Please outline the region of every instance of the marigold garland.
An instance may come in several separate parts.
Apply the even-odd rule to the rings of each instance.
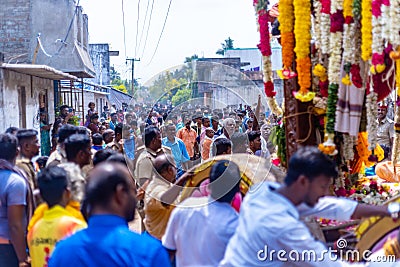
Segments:
[[[294,55],[294,36],[293,31],[294,23],[294,15],[293,0],[281,0],[279,3],[279,13],[278,20],[280,25],[279,27],[281,35],[282,55],[283,70],[282,75],[283,73],[284,78],[291,78],[295,75],[292,72],[292,67]]]
[[[296,43],[294,50],[296,54],[296,58],[298,78],[298,82],[300,86],[300,90],[295,94],[295,98],[303,102],[310,101],[315,95],[315,93],[308,91],[311,86],[311,60],[309,55],[310,53],[311,31],[311,3],[307,0],[294,0],[294,13],[295,17],[294,32]]]
[[[362,27],[361,29],[362,35],[361,52],[361,56],[364,61],[367,61],[371,59],[372,53],[372,15],[371,11],[372,7],[372,0],[362,0],[361,22]]]
[[[321,64],[316,64],[313,70],[313,74],[317,77],[319,78],[319,82],[318,86],[322,97],[327,97],[328,95],[328,85],[329,85],[328,81],[328,77],[326,72],[326,68]]]

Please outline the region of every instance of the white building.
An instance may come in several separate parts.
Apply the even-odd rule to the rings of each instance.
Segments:
[[[54,121],[54,81],[67,79],[74,80],[78,78],[44,65],[18,64],[5,64],[0,61],[0,118],[0,132],[4,132],[8,127],[13,126],[20,128],[34,129],[39,130],[39,109],[41,109],[49,114],[49,122]]]

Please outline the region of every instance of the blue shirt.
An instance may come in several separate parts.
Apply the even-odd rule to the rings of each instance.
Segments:
[[[27,205],[26,199],[27,193],[27,184],[25,180],[17,174],[8,170],[0,170],[0,238],[10,240],[10,234],[8,222],[7,211],[9,206],[18,205]],[[24,226],[26,226],[26,218],[24,215]]]
[[[49,267],[68,266],[79,267],[94,266],[105,267],[130,266],[134,267],[143,266],[152,266],[156,267],[165,266],[170,266],[169,255],[159,242],[145,235],[140,235],[129,230],[127,222],[121,217],[114,215],[92,215],[89,219],[87,228],[76,233],[70,237],[58,243],[49,261]]]
[[[308,216],[341,220],[349,220],[358,203],[348,199],[327,196],[320,198],[317,204],[311,208],[304,204],[296,206],[288,199],[277,191],[281,185],[270,182],[255,184],[248,192],[241,206],[238,227],[229,242],[225,252],[224,258],[220,263],[219,267],[266,266],[280,267],[293,266],[307,266],[311,267],[328,266],[346,266],[343,262],[333,260],[331,253],[322,242],[316,241],[305,224],[299,220]],[[310,251],[314,253],[319,260],[308,259],[306,264],[301,256]],[[288,255],[300,255],[300,261],[293,261],[294,258]]]
[[[93,145],[92,148],[93,149],[97,151],[104,149],[102,145]]]
[[[131,138],[127,139],[124,140],[124,151],[126,155],[129,159],[134,160],[135,156],[135,140],[132,136]]]
[[[162,145],[166,146],[170,148],[171,148],[172,154],[176,164],[177,168],[182,169],[182,163],[186,162],[190,160],[187,150],[183,141],[180,139],[176,137],[175,138],[174,142],[170,142],[166,136],[162,140]]]
[[[115,130],[115,127],[118,122],[117,120],[115,123],[115,125],[111,120],[109,123],[109,127],[111,130]]]
[[[180,123],[177,123],[176,127],[176,131],[178,131],[186,126],[184,124],[183,122],[178,122]]]

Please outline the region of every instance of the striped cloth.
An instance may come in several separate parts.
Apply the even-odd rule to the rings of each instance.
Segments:
[[[339,87],[337,107],[336,111],[335,130],[343,133],[347,133],[352,136],[357,136],[359,129],[360,124],[365,91],[364,88],[357,88],[353,85],[348,86],[340,83]],[[345,76],[342,66],[341,77]],[[363,73],[363,66],[361,66],[361,73]]]

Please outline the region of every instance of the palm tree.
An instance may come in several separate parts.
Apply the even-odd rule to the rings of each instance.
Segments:
[[[189,63],[193,61],[194,60],[198,59],[199,58],[197,54],[195,54],[190,57],[186,57],[184,63]]]
[[[229,36],[228,39],[225,40],[225,43],[221,43],[222,48],[217,51],[216,54],[224,56],[222,55],[224,55],[226,50],[228,49],[232,49],[234,48],[233,43],[234,39],[233,41]]]
[[[110,67],[110,78],[111,82],[113,80],[120,80],[121,78],[120,73],[115,70],[114,66]]]

